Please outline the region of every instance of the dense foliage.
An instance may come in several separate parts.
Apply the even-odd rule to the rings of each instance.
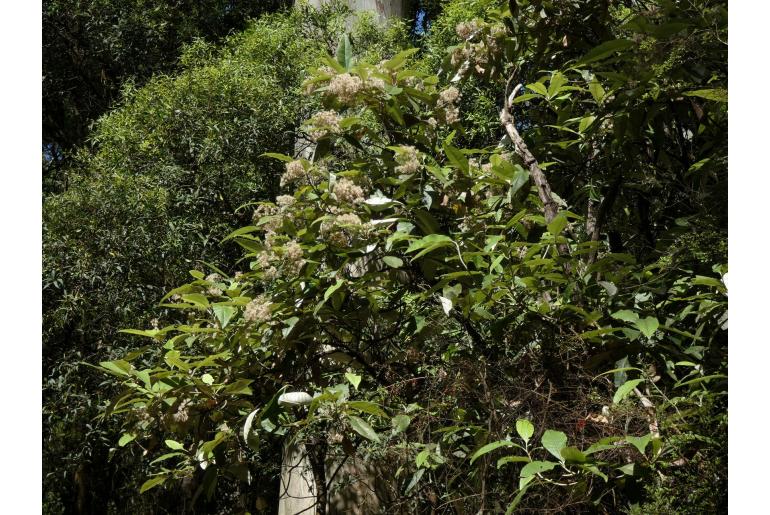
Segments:
[[[256,207],[253,220],[225,238],[243,247],[243,257],[225,270],[200,265],[190,272],[193,280],[166,293],[161,305],[182,317],[152,329],[127,331],[150,340],[147,348],[99,365],[125,387],[105,413],[122,415],[126,431],[116,444],[149,459],[151,470],[142,492],[182,481],[199,498],[220,498],[233,485],[267,499],[274,497],[283,442],[303,443],[313,467],[320,514],[330,494],[323,462],[331,454],[389,466],[378,480],[389,491],[382,501],[384,511],[463,513],[512,511],[674,513],[722,512],[726,504],[727,267],[726,263],[727,13],[724,2],[544,2],[533,0],[503,4],[493,1],[453,2],[436,22],[420,61],[411,49],[384,61],[355,58],[350,37],[342,37],[335,56],[322,58],[304,89],[320,105],[302,127],[314,146],[301,156],[275,145],[254,167],[285,163],[276,196]]]
[[[292,4],[285,0],[263,0],[259,2],[224,0],[169,1],[125,0],[44,0],[42,5],[43,45],[43,144],[55,166],[65,152],[84,142],[91,123],[104,113],[119,96],[122,85],[128,80],[143,82],[156,73],[174,70],[183,46],[199,38],[212,41],[245,28],[249,19]]]
[[[64,192],[45,194],[43,205],[43,360],[44,476],[48,507],[52,512],[109,509],[136,510],[144,503],[135,493],[134,485],[142,473],[141,463],[122,457],[113,458],[110,449],[118,435],[113,422],[93,420],[113,392],[100,375],[83,365],[121,356],[136,346],[129,338],[116,336],[118,329],[151,323],[154,318],[171,316],[155,306],[163,293],[177,284],[180,276],[204,262],[230,270],[239,253],[234,248],[219,244],[223,237],[252,218],[249,203],[274,196],[279,187],[280,167],[258,159],[267,150],[294,152],[297,125],[314,110],[314,103],[301,95],[301,83],[311,65],[335,44],[346,27],[347,10],[336,4],[319,12],[307,9],[264,16],[219,47],[200,41],[188,47],[180,60],[180,73],[156,76],[143,87],[125,86],[119,106],[99,121],[90,137],[92,145],[80,149],[67,169]],[[369,18],[361,17],[353,32],[362,52],[378,56],[404,43],[405,31],[398,23],[388,32],[377,29]],[[115,507],[116,499],[126,499],[124,507]]]

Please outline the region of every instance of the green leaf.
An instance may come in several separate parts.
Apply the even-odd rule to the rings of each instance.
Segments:
[[[399,268],[403,266],[403,260],[395,256],[384,256],[383,258],[383,262],[387,265],[392,268]]]
[[[165,440],[165,445],[171,449],[174,450],[184,450],[184,445],[174,440],[168,439]]]
[[[227,326],[229,322],[235,314],[237,310],[236,307],[227,305],[216,304],[211,307],[216,318],[219,322],[221,327],[223,328]]]
[[[524,456],[505,456],[507,457],[500,458],[497,462],[497,467],[498,469],[504,465],[511,463],[521,462],[528,463],[532,460],[528,457]]]
[[[621,310],[612,314],[611,317],[620,320],[627,322],[632,323],[636,322],[639,318],[638,314],[630,310]]]
[[[380,439],[376,432],[372,428],[369,424],[360,418],[352,415],[348,416],[352,429],[362,436],[372,441],[379,443]]]
[[[471,465],[477,459],[482,456],[499,448],[504,447],[519,447],[519,446],[510,441],[504,440],[493,442],[485,445],[476,451],[471,457]]]
[[[362,379],[362,377],[353,373],[345,373],[345,378],[353,385],[356,390],[358,390],[358,387]]]
[[[548,96],[548,91],[545,85],[539,82],[535,82],[526,85],[526,88],[540,95],[544,96]]]
[[[386,419],[387,415],[379,405],[375,403],[367,401],[351,401],[347,403],[349,407],[365,413],[371,414]]]
[[[546,430],[541,438],[541,442],[544,448],[561,461],[562,459],[561,451],[567,444],[567,437],[563,432],[551,430]]]
[[[581,119],[578,130],[581,133],[585,132],[585,130],[591,126],[596,119],[596,116],[586,116]]]
[[[212,375],[210,374],[206,373],[201,376],[201,380],[204,384],[208,385],[212,385],[214,383],[214,379]]]
[[[587,456],[581,451],[575,447],[570,446],[564,447],[561,451],[561,456],[565,461],[577,463],[585,463],[587,460]]]
[[[613,397],[613,403],[617,404],[627,397],[631,392],[635,388],[640,384],[644,382],[644,379],[633,379],[626,382],[619,387]]]
[[[347,33],[341,38],[336,53],[336,59],[339,64],[347,71],[349,71],[352,63],[353,54],[352,47],[349,36]]]
[[[529,485],[524,485],[524,487],[520,488],[516,496],[506,510],[505,515],[512,515],[529,487]]]
[[[292,157],[284,154],[279,153],[267,152],[269,153],[264,153],[259,156],[260,157],[268,157],[276,159],[285,162],[290,162],[294,160]]]
[[[659,321],[654,317],[645,317],[647,318],[636,320],[633,324],[648,338],[652,337],[657,330],[659,326]]]
[[[638,449],[639,452],[644,455],[646,447],[651,440],[652,434],[648,433],[647,435],[640,437],[631,436],[627,436],[623,439]]]
[[[411,422],[411,417],[404,414],[400,414],[395,416],[391,419],[391,423],[393,427],[393,432],[396,434],[400,433],[406,430]]]
[[[405,491],[405,494],[407,494],[418,484],[424,473],[426,469],[422,468],[419,468],[412,477],[412,478]]]
[[[561,90],[562,86],[564,86],[568,81],[566,77],[560,72],[556,72],[552,75],[547,92],[548,97],[551,98],[555,97]]]
[[[538,473],[539,474],[551,470],[559,464],[548,461],[532,461],[523,467],[520,473],[520,479],[519,488],[522,489],[532,481]]]
[[[114,360],[116,361],[102,362],[98,363],[101,367],[118,375],[125,376],[129,376],[131,371],[133,367],[127,362],[123,360]]]
[[[602,86],[598,81],[599,80],[594,79],[589,83],[588,87],[589,91],[597,104],[601,103],[606,94]]]
[[[394,70],[399,68],[407,61],[405,60],[420,50],[417,48],[411,48],[406,50],[402,51],[397,54],[391,59],[384,63],[384,67],[390,70]]]
[[[467,158],[460,150],[448,143],[444,143],[444,151],[449,161],[458,168],[465,173],[469,173],[469,163]]]
[[[188,302],[192,304],[197,308],[201,310],[205,310],[209,307],[209,303],[207,298],[203,295],[198,293],[183,294],[181,297],[184,302]]]
[[[118,442],[118,447],[123,447],[127,444],[134,440],[137,436],[136,434],[130,433],[124,433],[120,438]]]
[[[329,299],[329,297],[341,287],[345,284],[344,280],[342,280],[338,279],[336,283],[333,285],[327,288],[324,294],[323,300],[325,301]]]
[[[692,96],[702,98],[713,101],[720,102],[728,102],[728,93],[726,89],[702,89],[700,90],[696,90],[685,92],[684,91],[683,95],[688,96]]]
[[[159,475],[145,481],[142,485],[140,489],[140,494],[145,492],[163,483],[167,479],[168,475]]]
[[[254,381],[250,379],[239,379],[234,382],[230,384],[224,389],[224,393],[232,395],[250,395],[254,392],[248,385]]]
[[[617,39],[615,40],[607,41],[594,48],[586,54],[579,60],[576,66],[580,66],[603,59],[616,52],[624,50],[634,45],[633,41],[625,39]]]
[[[534,427],[532,423],[528,420],[524,419],[520,419],[516,421],[516,430],[520,437],[527,443],[534,433]]]
[[[567,225],[568,221],[565,215],[560,212],[547,226],[548,231],[551,235],[555,236],[559,235],[562,231]]]

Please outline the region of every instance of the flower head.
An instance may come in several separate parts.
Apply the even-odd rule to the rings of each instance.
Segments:
[[[401,146],[400,151],[396,153],[395,158],[396,162],[400,164],[395,169],[396,172],[404,174],[412,174],[417,172],[420,167],[420,157],[416,148],[412,146]]]
[[[364,201],[364,192],[362,188],[346,178],[342,178],[337,181],[334,187],[334,193],[340,203],[341,202],[353,204],[357,204]]]
[[[327,93],[335,97],[343,104],[349,104],[353,102],[356,96],[361,90],[364,82],[358,77],[347,73],[343,73],[332,78],[327,89]]]
[[[258,296],[252,300],[246,305],[243,316],[246,321],[251,322],[262,323],[271,319],[271,304],[264,296]]]

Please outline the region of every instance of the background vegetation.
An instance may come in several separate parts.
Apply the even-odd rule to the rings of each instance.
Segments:
[[[44,463],[47,512],[275,511],[281,446],[287,438],[306,444],[312,457],[332,453],[398,466],[395,477],[381,478],[391,490],[385,511],[457,513],[506,510],[566,512],[717,513],[726,507],[726,273],[727,10],[723,2],[511,2],[456,0],[427,7],[428,33],[410,35],[402,23],[383,31],[365,19],[347,37],[344,8],[266,14],[220,45],[197,41],[182,52],[176,74],[155,76],[143,87],[125,83],[119,106],[102,118],[44,203]],[[287,388],[319,394],[305,411],[281,407],[276,400]],[[293,161],[298,145],[318,140],[308,160]],[[83,363],[99,363],[113,378],[89,370]],[[511,142],[519,132],[533,156]],[[554,195],[545,194],[537,172],[546,177]],[[144,326],[132,337],[117,330]],[[516,121],[501,124],[501,109]]]

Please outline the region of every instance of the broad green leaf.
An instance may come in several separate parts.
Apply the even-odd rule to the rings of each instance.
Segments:
[[[383,258],[383,262],[387,265],[392,268],[399,268],[403,266],[403,260],[395,256],[384,256]]]
[[[585,463],[587,460],[587,456],[581,451],[575,447],[568,446],[561,449],[561,456],[565,461],[579,463]]]
[[[404,414],[400,414],[393,417],[391,421],[393,428],[394,433],[398,434],[406,430],[409,425],[411,421],[411,417]]]
[[[203,295],[198,293],[192,293],[188,294],[181,295],[182,301],[191,303],[197,308],[203,310],[208,309],[209,305],[208,299]]]
[[[588,87],[589,91],[596,102],[597,103],[601,103],[606,93],[599,81],[595,79],[590,82]]]
[[[519,489],[524,489],[536,476],[538,474],[551,470],[559,464],[548,461],[532,461],[523,467],[520,473]]]
[[[524,487],[520,488],[516,496],[506,509],[505,515],[512,515],[517,507],[521,501],[526,492],[529,487],[528,485],[524,485]]]
[[[659,326],[659,321],[654,317],[647,317],[645,318],[634,321],[634,325],[648,338],[652,337],[657,330]]]
[[[333,285],[327,288],[324,294],[323,300],[325,301],[341,287],[345,284],[344,280],[342,280],[338,279],[336,283]]]
[[[250,379],[239,379],[234,382],[230,384],[223,390],[225,394],[238,395],[250,395],[254,392],[248,385],[254,381]]]
[[[652,434],[648,433],[648,434],[641,437],[627,436],[623,439],[638,449],[641,454],[645,454],[646,445],[647,446],[651,440]]]
[[[381,441],[378,435],[372,428],[369,424],[360,418],[349,414],[348,418],[352,429],[362,436],[368,439],[378,443]]]
[[[532,460],[525,456],[505,456],[507,457],[500,458],[497,462],[497,469],[509,463],[516,463],[521,462],[528,463]]]
[[[683,95],[688,96],[692,96],[702,98],[713,101],[720,102],[728,102],[728,93],[726,89],[702,89],[700,90],[696,90],[685,92],[684,91]]]
[[[140,490],[140,494],[145,492],[163,483],[167,479],[168,475],[159,475],[145,481],[141,486]]]
[[[174,450],[184,450],[184,445],[174,440],[168,439],[165,440],[165,445],[171,449]]]
[[[390,70],[394,70],[400,68],[405,62],[405,60],[420,50],[417,48],[411,48],[406,50],[402,51],[397,54],[392,58],[384,63],[384,67]]]
[[[534,427],[532,423],[528,420],[524,419],[520,419],[516,421],[516,428],[517,432],[522,439],[527,443],[534,433]]]
[[[226,327],[230,321],[237,311],[237,307],[228,305],[214,304],[212,307],[212,309],[216,318],[219,322],[222,328]]]
[[[422,468],[419,468],[412,477],[412,478],[405,491],[405,494],[407,494],[418,484],[424,473],[426,469]]]
[[[644,379],[635,379],[624,382],[624,384],[619,387],[613,397],[613,403],[617,404],[627,397],[631,392],[635,388],[640,384],[644,382]]]
[[[349,407],[365,413],[371,414],[386,419],[387,415],[380,406],[375,403],[367,401],[351,401],[347,403]]]
[[[563,432],[551,430],[546,430],[541,438],[541,442],[544,448],[547,450],[558,459],[562,460],[561,450],[567,445],[567,437]]]
[[[596,117],[594,116],[586,116],[581,119],[578,130],[581,133],[585,132],[585,130],[591,126],[596,119]]]
[[[125,376],[129,376],[131,371],[133,367],[127,362],[123,360],[116,360],[114,361],[104,362],[100,362],[99,365],[103,368],[112,372],[118,375]]]
[[[350,70],[352,62],[353,56],[353,52],[352,47],[349,36],[346,32],[341,39],[337,49],[336,56],[337,62],[346,70]]]
[[[118,442],[118,447],[123,447],[127,444],[134,440],[137,436],[136,434],[130,433],[124,433],[120,438]]]
[[[465,173],[469,173],[469,163],[467,158],[460,150],[448,143],[444,143],[444,151],[449,161],[458,168]]]
[[[540,95],[544,96],[548,96],[548,90],[544,84],[537,82],[526,84],[526,88]]]
[[[353,373],[345,373],[345,377],[354,387],[357,391],[362,378],[361,376]]]
[[[547,226],[548,231],[551,235],[555,236],[559,235],[562,231],[567,225],[568,221],[566,217],[563,213],[559,213]]]
[[[477,459],[482,456],[499,448],[504,447],[519,447],[519,446],[510,441],[504,440],[493,442],[485,445],[476,451],[471,457],[471,464]]]
[[[568,81],[566,77],[560,72],[556,72],[552,75],[547,92],[548,97],[551,98],[555,97],[561,90],[562,86],[564,86]]]
[[[214,379],[212,375],[210,374],[206,373],[201,376],[201,380],[204,384],[208,385],[212,385],[214,383]]]
[[[579,60],[576,66],[580,66],[606,58],[616,52],[624,50],[634,45],[633,41],[625,39],[617,39],[615,40],[607,41],[594,48],[586,54]]]
[[[259,156],[260,157],[268,157],[276,159],[285,162],[290,162],[294,160],[292,157],[284,154],[271,152],[267,152],[269,153],[264,153]]]
[[[636,322],[639,318],[638,314],[630,310],[621,310],[611,314],[612,318],[613,318],[627,322],[632,323]]]

